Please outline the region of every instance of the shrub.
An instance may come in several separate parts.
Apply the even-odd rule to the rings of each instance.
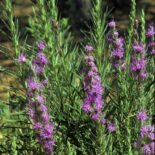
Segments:
[[[155,28],[151,23],[146,31],[144,11],[142,9],[141,24],[136,19],[135,0],[131,0],[131,11],[129,17],[129,28],[124,36],[119,36],[117,23],[112,19],[110,23],[105,22],[108,15],[108,11],[102,12],[101,0],[97,0],[93,2],[93,7],[90,12],[93,25],[89,27],[89,32],[83,32],[85,39],[84,43],[78,45],[73,41],[67,19],[60,19],[55,0],[50,0],[45,3],[43,0],[37,0],[38,12],[33,8],[33,16],[29,18],[29,26],[26,31],[30,32],[34,40],[30,45],[26,37],[22,41],[18,28],[18,20],[13,17],[12,12],[12,5],[10,0],[5,1],[3,14],[7,20],[3,20],[9,31],[14,45],[13,56],[8,56],[16,65],[19,71],[12,71],[1,67],[1,73],[9,74],[19,81],[22,87],[9,87],[8,93],[14,93],[14,96],[9,96],[7,101],[1,101],[0,117],[3,119],[0,128],[3,135],[3,139],[0,143],[0,154],[7,154],[71,154],[134,154],[154,154],[154,129],[151,123],[154,111],[154,76],[155,72],[154,67],[154,49],[155,45],[154,40]],[[0,52],[7,55],[5,51]]]

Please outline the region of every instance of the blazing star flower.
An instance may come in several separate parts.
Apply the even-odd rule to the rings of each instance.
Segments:
[[[41,51],[38,53],[37,52],[36,58],[37,59],[33,60],[33,71],[37,74],[39,74],[44,71],[45,67],[45,66],[48,62],[47,58],[46,58],[44,53]]]
[[[44,103],[44,98],[41,96],[37,96],[36,99],[38,103]]]
[[[34,118],[34,114],[35,114],[34,110],[30,108],[29,111],[29,116],[32,118]]]
[[[146,63],[147,63],[146,60],[147,59],[143,56],[140,57],[139,62],[137,60],[134,55],[133,57],[132,55],[131,60],[130,69],[131,73],[133,73],[136,80],[138,80],[139,75],[140,77],[140,78],[143,82],[146,77],[147,75],[147,73],[145,73]],[[140,76],[139,74],[140,72]]]
[[[142,149],[143,149],[144,153],[150,153],[150,151],[151,151],[149,146],[146,144],[145,144]]]
[[[93,120],[98,120],[101,114],[99,113],[94,113],[96,114],[92,114],[90,115]]]
[[[150,144],[151,150],[152,155],[155,153],[155,142],[151,142]]]
[[[139,120],[142,122],[148,119],[147,115],[146,115],[145,111],[138,111],[138,115],[137,115]]]
[[[92,110],[92,108],[90,104],[88,103],[83,103],[82,101],[82,109],[87,112],[91,112]]]
[[[147,72],[146,74],[143,70],[140,74],[140,77],[143,82],[144,80],[147,76]]]
[[[89,61],[92,62],[94,61],[94,57],[93,56],[89,56]]]
[[[45,124],[48,123],[49,119],[50,119],[48,114],[46,112],[42,114],[42,117]]]
[[[40,129],[42,129],[43,125],[39,122],[37,122],[33,124],[33,128],[37,130]]]
[[[33,76],[32,78],[31,76],[31,78],[27,80],[28,86],[31,91],[33,91],[37,89],[38,85],[37,81],[36,83]]]
[[[148,132],[148,131],[146,127],[141,127],[140,132],[141,132],[140,135],[141,133],[141,138],[142,138],[149,133]]]
[[[28,90],[27,94],[29,97],[33,96],[33,92],[29,91]]]
[[[89,57],[88,56],[84,56],[83,58],[83,62],[86,62],[87,61]]]
[[[121,58],[123,57],[123,53],[119,50],[117,50],[113,52],[113,56],[114,56],[120,59]]]
[[[85,48],[87,53],[93,50],[94,49],[90,46],[88,45],[87,44]]]
[[[101,121],[102,124],[105,124],[106,123],[106,119],[104,118],[102,118]]]
[[[108,24],[110,28],[114,28],[116,26],[116,22],[115,24],[114,20],[113,20]]]
[[[119,34],[118,33],[116,30],[114,33],[114,37],[116,37],[117,38]]]
[[[51,154],[51,149],[53,145],[54,147],[54,141],[53,140],[51,141],[47,141],[44,146],[47,150],[48,153]]]
[[[46,47],[42,42],[40,39],[38,42],[38,47],[40,50],[44,50]]]
[[[28,104],[29,110],[29,116],[31,120],[32,118],[33,124],[33,128],[37,133],[39,136],[37,137],[38,141],[43,147],[45,150],[47,154],[51,154],[52,150],[52,147],[54,144],[53,136],[54,132],[54,123],[51,123],[50,120],[50,114],[49,116],[47,109],[48,111],[45,101],[44,96],[41,95],[45,92],[43,92],[43,85],[45,85],[47,84],[47,80],[42,81],[41,79],[39,78],[43,76],[38,76],[44,69],[48,61],[47,60],[44,53],[41,51],[36,55],[35,60],[32,61],[34,67],[30,69],[34,72],[37,73],[36,77],[31,77],[27,80],[28,90],[27,95],[28,93],[29,101],[29,106]],[[38,46],[40,49],[41,50],[45,49],[45,45],[40,41],[39,40]]]
[[[45,113],[47,110],[47,108],[43,103],[40,107],[41,112]]]
[[[155,140],[155,133],[148,133],[148,138],[149,136],[150,140],[153,140],[151,141]]]
[[[147,49],[151,47],[154,47],[155,46],[155,42],[151,42],[147,45]]]
[[[36,74],[38,74],[44,71],[44,66],[36,66],[35,71]]]
[[[112,61],[115,67],[117,68],[121,65],[120,64],[118,60],[113,58]]]
[[[94,58],[95,57],[86,55],[85,57],[84,55],[84,60],[86,57],[87,61],[88,62],[84,61],[85,64],[85,68],[87,68],[87,70],[83,71],[84,77],[83,84],[84,82],[84,87],[83,87],[85,91],[85,99],[86,100],[82,101],[82,109],[91,115],[89,115],[93,120],[97,120],[100,119],[101,114],[100,112],[102,108],[103,104],[102,97],[102,93],[103,89],[101,84],[101,80],[99,76],[97,75],[98,71],[98,70],[94,62]],[[93,49],[92,47],[88,48],[90,47],[86,46],[86,52],[87,52]]]
[[[123,40],[124,42],[123,38],[118,38],[116,41],[116,45],[118,48],[119,49],[124,50],[122,49],[123,45]]]
[[[142,42],[138,43],[139,42],[135,42],[132,46],[132,47],[134,50],[135,51],[138,53],[142,53],[145,52]]]
[[[38,60],[39,64],[47,64],[48,62],[48,61],[45,56],[45,55],[41,50],[37,55]]]
[[[150,53],[151,55],[155,55],[155,50],[153,49]]]
[[[114,48],[111,48],[111,60],[113,64],[115,67],[115,68],[119,68],[120,65],[121,67],[123,62],[122,60],[124,52],[123,44],[124,40],[122,37],[119,37],[118,39],[118,35],[119,35],[117,31],[113,32],[114,31],[110,31],[107,40],[108,38],[108,40],[112,46]],[[113,19],[109,24],[110,29],[111,28],[114,28],[116,24],[115,23]],[[125,69],[125,65],[124,64],[123,70]]]
[[[147,125],[146,128],[148,132],[152,132],[154,129],[151,125]]]
[[[26,58],[21,52],[19,55],[18,61],[19,63],[23,63],[26,62]]]
[[[146,36],[151,37],[155,34],[155,29],[153,25],[151,24],[149,24],[149,27],[147,33],[146,31]]]
[[[116,131],[116,128],[114,123],[108,122],[108,130],[112,132]]]
[[[92,71],[96,73],[98,73],[98,71],[97,67],[93,66],[95,67],[92,67]]]

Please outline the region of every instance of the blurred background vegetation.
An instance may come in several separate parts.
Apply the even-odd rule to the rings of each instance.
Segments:
[[[85,23],[87,23],[91,24],[90,22],[90,18],[89,11],[92,5],[91,2],[95,0],[57,0],[58,10],[59,8],[60,17],[64,17],[69,19],[69,22],[72,28],[72,32],[74,33],[76,37],[80,37],[81,36],[80,29],[85,29],[87,28]],[[128,17],[130,9],[130,0],[103,0],[103,13],[106,8],[108,8],[110,12],[108,19],[109,20],[114,17],[120,29],[125,29],[128,24]],[[14,6],[14,15],[19,18],[19,22],[20,30],[21,32],[25,32],[25,26],[28,26],[28,18],[32,13],[32,6],[34,6],[37,10],[36,1],[37,0],[12,0],[12,2]],[[148,22],[155,21],[155,1],[153,0],[136,0],[137,7],[136,5],[137,13],[137,18],[139,18],[141,9],[144,8],[145,10],[146,15],[146,19]],[[6,37],[4,35],[3,38],[1,33],[0,36],[1,34],[0,41],[0,42],[5,41],[6,41]],[[4,18],[2,16],[3,7],[1,6],[0,6],[0,18]],[[3,24],[0,20],[0,28],[5,29]],[[5,2],[5,0],[1,0],[1,2]],[[47,1],[49,0],[44,0]]]

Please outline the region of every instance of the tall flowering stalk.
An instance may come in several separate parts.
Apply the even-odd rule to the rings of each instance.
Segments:
[[[85,48],[86,52],[86,54],[83,58],[83,62],[84,66],[83,73],[84,77],[83,82],[83,87],[85,94],[85,98],[82,102],[82,109],[88,114],[91,119],[95,121],[96,132],[97,134],[96,136],[97,142],[96,146],[98,151],[97,152],[102,154],[103,152],[104,154],[106,146],[105,143],[104,139],[106,136],[104,131],[106,123],[108,131],[112,132],[116,131],[116,128],[114,123],[108,122],[106,120],[104,117],[105,117],[105,115],[102,110],[104,103],[102,98],[103,90],[103,86],[102,86],[100,77],[98,74],[98,70],[95,64],[94,58],[91,54],[91,52],[93,49],[92,47],[87,45]]]
[[[139,36],[137,31],[138,27],[138,20],[135,21],[135,25],[134,32],[135,30],[134,41],[132,45],[133,53],[132,57],[131,55],[131,59],[130,70],[131,72],[134,76],[135,80],[139,80],[144,81],[144,80],[147,76],[146,69],[147,60],[145,55],[146,49],[145,51],[144,45],[141,40],[139,42]]]
[[[83,72],[84,76],[83,85],[85,86],[83,86],[85,93],[85,99],[86,100],[82,101],[82,109],[88,113],[92,120],[97,120],[101,122],[101,124],[105,124],[106,123],[106,119],[104,118],[105,114],[103,114],[102,110],[104,103],[102,97],[103,91],[103,87],[101,83],[101,80],[98,74],[98,70],[96,66],[94,61],[94,57],[91,55],[91,51],[94,49],[92,47],[87,45],[85,49],[86,49],[86,54],[83,58],[84,67]],[[108,130],[114,132],[112,131],[116,131],[115,124],[110,122],[108,122]]]
[[[155,144],[154,139],[155,141],[155,136],[154,131],[155,133],[154,127],[150,126],[152,125],[147,124],[146,119],[147,121],[148,117],[145,112],[146,111],[138,111],[138,112],[137,116],[140,122],[140,135],[139,139],[136,143],[136,148],[142,151],[139,152],[141,152],[145,155],[154,155],[155,153]]]
[[[83,61],[85,63],[85,67],[83,71],[84,77],[84,89],[86,93],[85,94],[85,99],[82,103],[82,109],[88,113],[89,113],[90,117],[94,120],[99,120],[101,116],[101,110],[103,106],[103,102],[102,97],[103,88],[101,84],[101,80],[99,76],[98,75],[98,70],[94,62],[94,57],[89,54],[92,49],[94,49],[90,46],[86,46],[86,54],[88,54],[84,56]]]
[[[35,76],[30,77],[27,81],[28,87],[28,91],[27,93],[29,102],[28,106],[29,110],[29,116],[32,121],[33,129],[36,131],[37,135],[38,142],[42,145],[45,150],[47,154],[51,154],[52,147],[54,144],[53,136],[54,132],[54,123],[50,121],[50,116],[48,113],[48,109],[46,103],[46,99],[44,95],[44,88],[47,85],[48,81],[44,79],[44,80],[38,77],[41,77],[41,73],[43,72],[48,61],[43,52],[43,50],[47,47],[40,41],[38,42],[38,47],[40,50],[36,55],[35,59],[31,62],[33,62],[32,72],[33,72]]]
[[[116,24],[114,20],[113,20],[108,24],[110,28],[110,29],[109,33],[108,38],[107,38],[110,44],[109,45],[111,49],[111,54],[112,62],[116,68],[120,67],[121,66],[123,70],[126,68],[125,63],[125,58],[123,61],[122,57],[123,59],[124,49],[123,45],[124,39],[121,37],[119,37],[119,34],[116,29]]]
[[[154,64],[155,60],[155,36],[154,38],[155,34],[155,28],[153,24],[149,24],[149,27],[146,33],[146,35],[148,42],[146,49],[147,51],[147,56],[149,61],[148,68],[149,73],[150,71],[149,80],[154,81],[155,68],[154,66],[155,62]]]

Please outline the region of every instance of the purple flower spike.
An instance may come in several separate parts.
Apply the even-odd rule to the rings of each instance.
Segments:
[[[29,106],[28,104],[29,110],[29,116],[31,120],[32,118],[33,124],[33,128],[39,136],[37,137],[38,141],[42,146],[47,154],[51,154],[52,152],[52,147],[54,144],[54,140],[53,136],[54,132],[54,123],[51,123],[50,118],[50,114],[49,116],[47,106],[45,101],[45,96],[43,96],[44,92],[43,86],[47,84],[48,81],[46,80],[42,81],[42,76],[39,76],[37,75],[44,71],[45,65],[46,65],[48,61],[45,56],[45,55],[42,51],[42,50],[46,48],[42,41],[39,41],[38,46],[39,47],[41,51],[38,53],[37,54],[32,62],[33,63],[33,67],[31,68],[32,72],[38,74],[34,77],[31,77],[27,80],[28,90],[27,94],[29,98]]]
[[[91,46],[87,45],[86,45],[85,49],[87,53],[93,50],[93,48]]]
[[[82,100],[82,109],[89,115],[92,120],[98,120],[102,122],[100,119],[101,115],[103,117],[102,113],[101,111],[104,103],[102,99],[103,86],[102,86],[100,77],[98,75],[98,70],[96,66],[94,61],[94,57],[92,56],[88,56],[88,52],[87,53],[87,55],[83,57],[85,58],[83,59],[87,58],[87,62],[85,61],[83,61],[84,65],[85,65],[83,73],[84,74],[83,83],[83,89],[85,92],[85,98],[83,102]],[[93,48],[87,45],[86,47],[86,51],[87,51],[91,51]]]
[[[123,59],[124,51],[124,46],[123,48],[124,43],[124,39],[121,37],[118,38],[118,34],[119,35],[117,31],[113,32],[111,29],[108,36],[108,40],[112,48],[109,49],[111,49],[111,53],[110,57],[113,64],[116,69],[118,69],[120,65],[121,67],[123,63],[122,57]],[[116,24],[114,23],[116,22],[112,21],[109,23],[109,27],[114,28]],[[125,64],[124,67],[121,69],[124,70],[125,68]]]
[[[38,47],[40,50],[44,50],[46,47],[42,42],[40,39],[38,42]]]
[[[26,62],[26,58],[21,52],[19,55],[18,61],[19,63],[23,63]]]

